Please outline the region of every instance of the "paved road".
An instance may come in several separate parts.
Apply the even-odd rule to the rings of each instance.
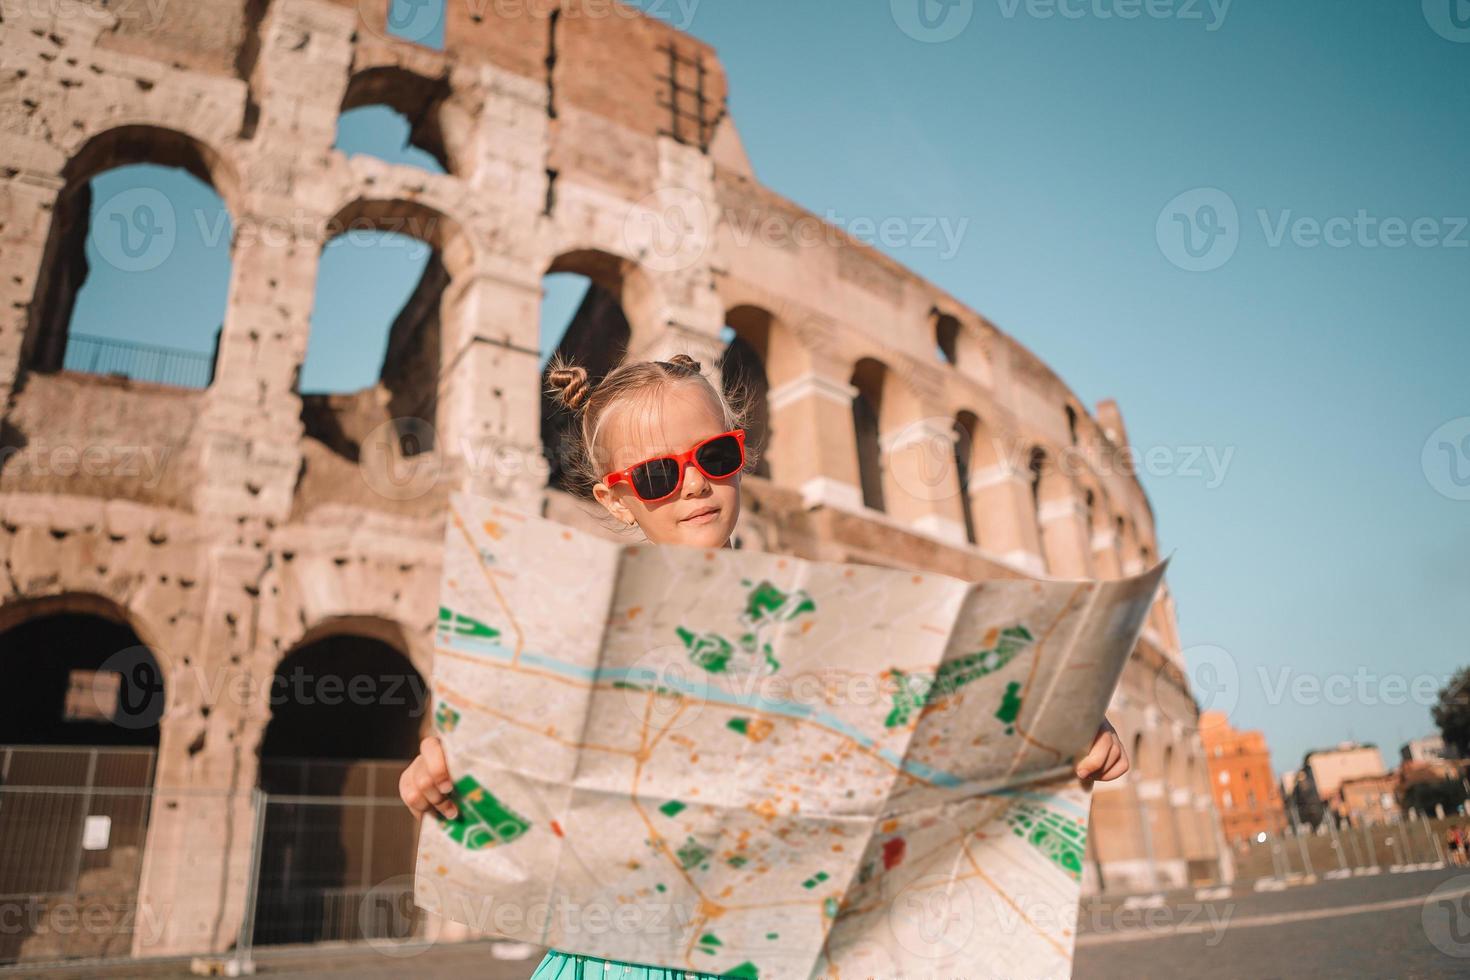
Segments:
[[[1470,976],[1470,874],[1464,869],[1352,878],[1269,893],[1239,892],[1228,898],[1203,903],[1177,898],[1156,910],[1104,907],[1083,910],[1074,975],[1078,980],[1169,978],[1368,977],[1429,978]]]
[[[1240,888],[1229,896],[1203,902],[1176,895],[1157,908],[1132,908],[1117,900],[1090,903],[1082,908],[1075,974],[1076,980],[1147,980],[1151,978],[1245,978],[1392,977],[1411,980],[1470,976],[1470,869],[1449,869],[1329,881],[1267,894]],[[363,946],[264,951],[258,962],[260,974],[271,978],[352,977],[356,980],[526,980],[541,958],[541,949],[522,949],[523,959],[497,957],[494,943],[478,942],[379,952]],[[39,971],[32,975],[53,980],[105,976],[188,977],[186,961],[169,970],[152,963],[141,973],[137,964],[107,970]]]

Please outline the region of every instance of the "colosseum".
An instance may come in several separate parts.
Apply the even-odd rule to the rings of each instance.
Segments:
[[[589,284],[559,346],[600,374],[622,358],[691,353],[712,373],[756,392],[750,436],[761,452],[735,543],[810,558],[895,565],[965,577],[1118,577],[1152,566],[1161,548],[1117,404],[1084,405],[1036,356],[945,291],[757,182],[727,104],[726,75],[709,45],[611,0],[447,3],[440,38],[409,38],[390,21],[390,0],[200,0],[164,6],[121,0],[6,3],[0,30],[0,249],[5,313],[0,321],[0,658],[0,898],[27,908],[26,927],[0,935],[0,962],[68,957],[222,953],[244,943],[361,939],[376,929],[362,902],[400,888],[412,865],[412,826],[396,799],[396,774],[418,744],[433,656],[446,495],[468,489],[610,534],[563,485],[559,464],[564,422],[545,402],[538,321],[547,275],[577,274]],[[1085,888],[1125,893],[1229,879],[1169,593],[1162,591],[1109,713],[1131,750],[1134,772],[1097,788]],[[206,325],[212,350],[174,353],[71,335],[76,296],[86,281],[93,178],[140,163],[181,169],[217,193],[233,225],[223,321]],[[355,392],[300,391],[322,248],[336,235],[363,230],[412,235],[432,251],[416,288],[390,325],[379,380]],[[440,173],[334,147],[339,116],[367,105],[400,113]],[[101,911],[98,928],[65,931],[57,918],[80,900]],[[342,684],[367,680],[369,697],[342,698]]]

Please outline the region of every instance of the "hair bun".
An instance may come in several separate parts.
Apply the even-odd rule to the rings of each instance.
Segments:
[[[588,375],[586,369],[580,366],[555,367],[548,372],[547,379],[550,390],[555,393],[562,405],[574,412],[583,409],[590,395],[592,387],[588,382]]]
[[[667,363],[695,372],[701,372],[701,364],[687,353],[680,353],[674,355],[668,359]]]

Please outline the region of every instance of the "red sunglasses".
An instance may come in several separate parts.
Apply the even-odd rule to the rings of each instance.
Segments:
[[[745,462],[745,431],[740,428],[706,438],[682,453],[650,458],[625,469],[607,474],[602,480],[609,488],[625,481],[629,483],[637,497],[644,502],[655,502],[673,495],[681,486],[685,465],[691,462],[709,479],[719,479],[731,476],[742,468]]]

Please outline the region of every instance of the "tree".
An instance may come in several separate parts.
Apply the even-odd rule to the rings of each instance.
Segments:
[[[1439,691],[1437,703],[1432,707],[1432,716],[1442,735],[1447,747],[1460,759],[1470,758],[1470,667],[1460,669],[1454,674],[1446,687]]]

